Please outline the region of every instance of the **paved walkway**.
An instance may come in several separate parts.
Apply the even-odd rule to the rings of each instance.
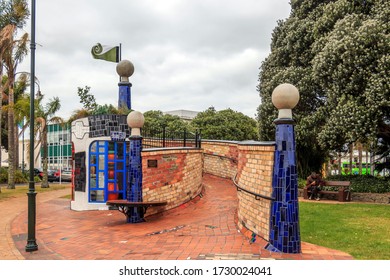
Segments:
[[[20,215],[27,219],[27,195],[22,197],[12,198],[0,202],[0,260],[13,260],[26,259],[20,252],[16,247],[11,233],[11,224],[14,219]],[[37,194],[37,212],[40,211],[41,205],[43,205],[48,201],[61,197],[70,193],[70,189],[61,189],[63,190],[53,191]],[[27,231],[27,225],[26,227],[26,233]]]
[[[27,254],[24,249],[26,244],[27,228],[27,198],[14,199],[1,202],[2,214],[0,220],[1,251],[0,259],[64,259],[68,260],[129,259],[143,260],[230,259],[344,259],[354,259],[349,255],[342,252],[302,242],[302,254],[284,254],[272,253],[263,249],[267,242],[258,237],[254,243],[236,228],[236,208],[237,202],[236,189],[230,180],[223,179],[206,174],[204,178],[205,191],[202,197],[175,209],[147,218],[147,222],[136,224],[127,224],[124,215],[115,210],[105,211],[83,211],[79,212],[70,210],[69,200],[59,198],[70,191],[68,190],[55,191],[37,195],[37,224],[36,233],[39,250]]]

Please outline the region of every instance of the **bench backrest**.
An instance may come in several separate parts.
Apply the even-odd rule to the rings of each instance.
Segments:
[[[350,181],[325,181],[325,186],[342,186],[349,187],[351,183]]]

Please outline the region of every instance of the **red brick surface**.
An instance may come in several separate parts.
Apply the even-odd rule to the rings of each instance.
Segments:
[[[253,240],[252,232],[245,230],[239,231],[236,225],[237,217],[237,198],[236,189],[230,180],[218,178],[214,176],[207,175],[203,178],[204,190],[202,195],[186,204],[158,215],[147,217],[147,222],[136,224],[127,224],[124,215],[115,210],[107,211],[84,211],[80,212],[69,210],[69,200],[61,198],[40,202],[37,206],[37,227],[36,234],[39,247],[38,251],[30,253],[25,252],[27,229],[27,214],[26,209],[15,218],[10,226],[13,239],[17,248],[25,259],[65,259],[69,260],[94,259],[120,259],[155,260],[223,258],[229,256],[234,256],[238,259],[245,258],[257,259],[262,258],[289,259],[353,259],[350,255],[342,252],[302,242],[302,253],[296,255],[271,253],[263,248],[268,242],[258,237]],[[9,203],[7,207],[17,207],[17,205]]]

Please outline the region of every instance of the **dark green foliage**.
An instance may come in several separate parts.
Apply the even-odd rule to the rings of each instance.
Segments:
[[[390,87],[389,72],[390,68],[390,45],[389,41],[390,27],[388,20],[390,16],[390,2],[386,0],[358,0],[354,1],[344,0],[291,0],[292,11],[289,18],[278,23],[272,35],[271,52],[261,66],[258,88],[262,102],[258,109],[259,134],[261,140],[272,140],[274,136],[274,121],[277,116],[277,110],[272,106],[271,95],[275,87],[282,83],[293,83],[300,92],[300,102],[293,111],[293,117],[296,122],[296,132],[299,175],[303,176],[327,161],[329,151],[341,149],[343,145],[356,142],[376,145],[378,141],[385,145],[384,150],[389,151]]]
[[[390,182],[389,178],[377,177],[365,175],[334,175],[326,178],[326,180],[339,181],[351,181],[351,187],[353,192],[372,193],[385,193],[390,192]]]
[[[21,170],[16,170],[15,173],[15,183],[27,183],[28,181],[26,174],[23,174]],[[8,167],[0,167],[0,183],[4,183],[3,184],[8,182],[8,171],[9,173]]]
[[[95,109],[92,111],[92,115],[98,115],[115,114],[119,114],[119,113],[118,109],[111,104],[110,105],[106,104],[102,105],[97,105]]]
[[[191,123],[193,127],[200,130],[203,139],[224,140],[234,140],[238,141],[249,140],[258,140],[258,135],[257,124],[255,120],[239,112],[228,109],[216,111],[212,106],[205,111],[198,114]]]
[[[78,87],[78,93],[80,100],[81,103],[85,109],[89,111],[93,111],[97,109],[98,106],[95,99],[94,95],[93,95],[89,93],[91,88],[88,86],[86,86],[83,88]]]
[[[189,131],[194,132],[194,129],[186,122],[179,117],[167,114],[163,114],[163,112],[158,110],[152,110],[144,113],[145,121],[143,129],[151,135],[156,135],[161,132],[163,128],[167,128],[165,129],[172,132],[177,132],[186,130]]]

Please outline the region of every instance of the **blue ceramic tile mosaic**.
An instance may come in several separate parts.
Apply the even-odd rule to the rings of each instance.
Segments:
[[[142,202],[142,160],[141,156],[142,144],[142,137],[136,137],[132,136],[130,139],[130,147],[129,160],[130,164],[128,173],[127,192],[127,200],[133,202]],[[143,216],[141,208],[131,208],[131,215],[128,216],[128,223],[137,223],[143,221]]]
[[[287,120],[284,122],[277,122],[276,129],[276,146],[273,176],[273,197],[276,199],[272,202],[271,209],[269,243],[266,248],[271,251],[275,252],[292,253],[301,253],[301,248],[299,222],[297,170],[296,166],[295,143],[293,120]]]
[[[141,137],[136,138],[132,137],[130,139],[130,155],[129,153],[130,161],[129,159],[130,164],[128,180],[128,187],[129,185],[127,196],[127,201],[138,202],[142,202],[142,161],[141,157],[142,141]]]
[[[119,89],[118,108],[132,109],[131,108],[131,83],[119,83]]]

